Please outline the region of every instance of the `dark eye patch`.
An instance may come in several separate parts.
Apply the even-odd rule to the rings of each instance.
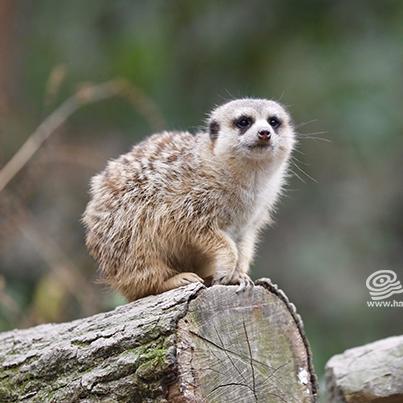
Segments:
[[[280,127],[282,122],[276,117],[274,116],[268,118],[268,122],[273,129]]]
[[[209,132],[211,140],[216,140],[218,136],[220,130],[220,126],[218,122],[214,120],[212,120],[209,125]]]
[[[238,128],[240,129],[241,134],[243,134],[246,130],[250,128],[254,122],[254,120],[253,118],[249,116],[244,115],[240,117],[235,119],[234,121],[234,125]]]

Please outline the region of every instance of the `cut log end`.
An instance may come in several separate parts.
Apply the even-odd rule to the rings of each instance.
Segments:
[[[285,295],[267,280],[261,280],[254,289],[236,295],[236,286],[216,286],[205,289],[201,284],[194,284],[156,296],[148,297],[110,312],[64,324],[42,326],[0,334],[0,401],[17,401],[23,398],[33,401],[77,401],[190,402],[307,402],[316,401],[317,387],[309,349],[299,317]]]
[[[178,322],[177,354],[179,371],[179,387],[174,387],[175,391],[179,390],[189,401],[233,402],[242,397],[245,401],[300,402],[310,402],[313,394],[310,362],[303,336],[287,306],[282,300],[262,287],[257,287],[249,293],[235,294],[236,287],[219,286],[201,291],[198,298],[190,303],[187,315]]]

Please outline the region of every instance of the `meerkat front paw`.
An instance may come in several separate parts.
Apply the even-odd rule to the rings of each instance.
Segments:
[[[240,272],[236,270],[232,272],[219,272],[215,275],[212,283],[213,285],[217,284],[226,285],[239,285],[239,286],[236,292],[238,293],[243,291],[254,286],[254,284],[250,277],[245,273]]]
[[[182,272],[177,274],[165,281],[162,288],[165,291],[187,285],[191,283],[198,282],[204,283],[203,279],[196,274],[197,273],[189,272]]]

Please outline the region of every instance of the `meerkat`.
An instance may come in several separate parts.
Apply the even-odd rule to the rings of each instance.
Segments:
[[[145,296],[159,293],[194,282],[210,280],[211,284],[239,285],[238,291],[253,285],[248,273],[260,230],[271,221],[271,216],[284,184],[290,157],[296,141],[289,113],[279,104],[271,100],[246,98],[231,101],[213,110],[209,116],[206,130],[195,134],[187,132],[164,132],[155,134],[133,147],[131,151],[109,162],[105,170],[93,178],[91,184],[91,198],[83,216],[83,221],[86,228],[86,243],[91,255],[98,261],[103,280],[131,301]]]

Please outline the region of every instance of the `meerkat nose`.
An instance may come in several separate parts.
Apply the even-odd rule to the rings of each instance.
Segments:
[[[260,130],[258,133],[258,138],[261,140],[267,141],[271,139],[271,133],[267,130]]]

